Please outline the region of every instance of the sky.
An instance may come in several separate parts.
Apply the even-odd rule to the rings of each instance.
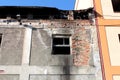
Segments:
[[[0,6],[38,6],[51,7],[55,7],[59,9],[68,10],[73,10],[74,9],[75,1],[76,0],[0,0]]]

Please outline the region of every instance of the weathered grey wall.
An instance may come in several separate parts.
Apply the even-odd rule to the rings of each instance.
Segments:
[[[90,26],[89,22],[81,22],[84,23],[84,26],[81,25],[81,23],[79,23],[79,21],[59,21],[52,21],[50,22],[42,22],[47,24],[43,26],[45,27],[40,29],[38,28],[34,28],[32,34],[32,38],[31,55],[31,60],[30,65],[37,65],[42,66],[42,65],[46,66],[53,65],[65,65],[66,63],[65,64],[66,56],[68,59],[69,57],[69,65],[74,65],[78,66],[89,65],[90,61],[90,55],[92,55],[91,50],[91,32],[93,30],[91,30],[93,26]],[[52,52],[52,35],[61,35],[59,34],[63,35],[67,34],[70,35],[70,43],[71,51],[70,55],[63,55],[53,55]],[[78,23],[78,26],[77,24]]]
[[[4,29],[4,27],[0,27],[0,32],[2,35],[2,40],[0,50],[0,65],[20,65],[21,63],[22,58],[23,46],[24,33],[24,29],[20,28],[9,28],[5,27]]]
[[[64,65],[68,64],[66,62],[67,59],[72,60],[71,55],[53,55],[52,52],[52,31],[48,29],[37,29],[33,30],[32,36],[32,40],[31,55],[31,60],[30,65],[46,66],[50,66],[55,65],[53,66],[61,65],[59,66]]]
[[[32,41],[31,56],[31,60],[30,64],[33,65],[37,64],[35,65],[40,65],[43,66],[41,65],[47,66],[48,65],[51,58],[51,50],[52,52],[51,43],[52,45],[51,40],[52,39],[47,32],[48,31],[44,31],[43,29],[35,29],[34,31],[33,29],[32,37]]]
[[[5,74],[1,75],[0,76],[0,80],[19,80],[19,75],[9,74],[5,75]]]
[[[85,21],[82,22],[78,21],[50,21],[52,22],[46,21],[47,22],[42,21],[44,22],[39,26],[42,28],[37,28],[33,29],[32,38],[31,56],[30,65],[33,66],[47,66],[51,67],[49,71],[49,69],[47,69],[48,74],[55,74],[57,76],[52,75],[51,75],[51,79],[54,76],[55,78],[56,76],[58,80],[61,78],[58,78],[64,74],[69,75],[69,80],[73,79],[76,75],[73,74],[77,74],[81,80],[89,80],[90,77],[91,79],[92,80],[96,80],[97,77],[97,80],[102,80],[101,69],[99,55],[99,51],[97,38],[97,34],[96,27],[94,26],[89,24],[89,22]],[[69,55],[53,55],[52,52],[52,35],[56,35],[57,34],[71,34],[71,54]],[[36,78],[41,78],[48,79],[50,78],[45,78],[45,76],[40,75],[36,77],[35,76],[30,78],[33,80],[36,80]],[[74,69],[77,72],[73,72]],[[73,80],[77,80],[79,78],[77,78]],[[81,67],[81,69],[79,68],[78,67]],[[45,25],[44,26],[44,27],[41,26]],[[56,72],[53,71],[56,70]],[[88,72],[85,71],[87,70]],[[55,73],[58,72],[57,74]],[[76,65],[77,67],[75,67]],[[62,71],[64,72],[61,72]],[[62,74],[59,74],[60,73]]]
[[[19,74],[19,79],[17,78],[11,77],[15,80],[55,80],[53,79],[61,80],[102,80],[101,69],[100,61],[99,56],[99,51],[97,37],[97,33],[96,28],[94,24],[90,24],[89,20],[75,20],[71,21],[65,20],[41,20],[39,21],[29,21],[23,22],[23,25],[19,26],[17,25],[19,24],[15,24],[14,27],[10,27],[8,23],[7,26],[0,26],[0,31],[3,35],[2,44],[1,43],[0,62],[0,72],[1,76],[4,74]],[[69,55],[53,55],[52,52],[52,35],[56,35],[57,34],[69,34],[71,35],[70,40],[71,54]],[[25,54],[27,53],[23,53],[25,49],[22,48],[27,45],[30,44],[30,56],[28,52],[27,55],[29,57],[28,64],[23,64],[22,62],[26,55]],[[28,37],[24,35],[26,34],[28,35],[27,31],[29,32],[32,31],[32,35],[31,42],[32,43],[24,44],[25,39]],[[28,26],[32,27],[32,30],[26,30],[27,29],[30,27]],[[9,77],[3,76],[6,77],[5,80],[9,80]],[[2,80],[3,77],[0,77],[0,80]]]

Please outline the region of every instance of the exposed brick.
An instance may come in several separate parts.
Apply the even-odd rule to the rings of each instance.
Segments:
[[[79,28],[76,28],[72,37],[72,42],[73,40],[72,45],[72,51],[74,52],[72,52],[74,55],[74,65],[79,66],[84,65],[88,65],[89,64],[89,60],[90,48],[90,44],[87,36],[90,35],[86,32],[87,30],[83,27]],[[84,23],[83,25],[85,25]]]

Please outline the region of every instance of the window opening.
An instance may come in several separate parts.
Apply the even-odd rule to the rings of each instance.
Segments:
[[[69,55],[70,53],[70,36],[53,36],[53,50],[52,54],[57,55],[57,54],[60,55]]]
[[[114,12],[120,12],[120,0],[112,0],[112,4]]]

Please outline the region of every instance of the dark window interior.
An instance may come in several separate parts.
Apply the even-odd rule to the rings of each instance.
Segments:
[[[58,45],[69,45],[69,38],[53,38],[53,44]]]
[[[1,44],[2,38],[2,34],[0,34],[0,46]]]
[[[53,43],[54,45],[58,45],[63,44],[63,38],[53,38]]]
[[[120,34],[118,34],[119,41],[120,43]]]
[[[52,54],[57,55],[69,55],[70,53],[70,46],[69,43],[70,45],[69,38],[67,38],[63,37],[65,38],[61,37],[53,37],[53,50]]]
[[[65,40],[64,44],[69,45],[69,38],[64,38],[64,42]]]
[[[114,12],[120,12],[120,0],[112,0],[112,3]]]
[[[70,54],[70,47],[53,47],[53,54],[55,55],[59,54],[58,55],[62,54],[60,55],[66,55]]]

